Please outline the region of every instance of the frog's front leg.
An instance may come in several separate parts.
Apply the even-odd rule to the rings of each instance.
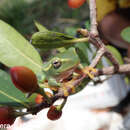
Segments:
[[[48,79],[48,85],[51,86],[56,87],[60,87],[61,84],[57,82],[55,78],[51,77]]]
[[[97,70],[95,68],[87,66],[88,67],[83,68],[82,71],[84,73],[90,77],[92,80],[94,77],[94,75],[90,73],[92,72],[96,72]]]

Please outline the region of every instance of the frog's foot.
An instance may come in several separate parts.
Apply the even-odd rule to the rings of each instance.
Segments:
[[[73,80],[63,83],[62,84],[62,90],[63,92],[65,97],[69,96],[70,94],[74,94],[76,90],[75,89],[74,83],[76,82],[76,79],[71,79]]]
[[[92,80],[94,77],[94,75],[90,73],[93,72],[97,72],[97,70],[95,68],[91,67],[86,67],[83,69],[83,73],[87,74]]]

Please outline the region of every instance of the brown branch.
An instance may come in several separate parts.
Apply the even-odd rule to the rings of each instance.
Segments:
[[[98,69],[97,72],[93,73],[95,76],[106,75],[112,75],[117,73],[121,74],[130,73],[130,64],[126,64],[124,65],[120,65],[119,68],[118,72],[115,72],[114,67],[112,66],[110,67],[106,67],[102,69]]]
[[[117,72],[119,68],[119,66],[118,62],[111,52],[107,49],[102,41],[99,37],[97,37],[95,38],[100,45],[103,45],[101,46],[105,48],[105,50],[106,50],[104,55],[109,59],[114,66],[115,72]]]
[[[103,47],[101,48],[97,51],[97,53],[90,66],[94,68],[95,66],[96,68],[96,66],[104,54],[105,52],[105,48]]]
[[[97,16],[96,11],[96,0],[90,0],[90,6],[89,4],[90,9],[90,13],[91,27],[91,34],[95,35],[93,36],[98,36],[97,25],[96,14]]]
[[[86,36],[88,37],[89,35],[89,42],[93,44],[97,49],[101,49],[102,48],[104,52],[103,53],[102,55],[102,50],[100,55],[100,50],[99,53],[97,56],[92,62],[90,66],[94,67],[94,65],[95,67],[97,63],[98,65],[98,63],[103,55],[104,55],[109,59],[114,66],[115,70],[114,68],[115,72],[117,72],[119,68],[119,65],[116,59],[112,54],[105,46],[101,39],[100,38],[98,34],[97,26],[96,15],[96,0],[90,0],[90,4],[89,2],[90,6],[89,5],[90,9],[90,15],[91,27],[91,31],[89,32],[88,33],[87,29],[83,29],[79,30],[78,28],[78,32],[82,34],[85,38]]]

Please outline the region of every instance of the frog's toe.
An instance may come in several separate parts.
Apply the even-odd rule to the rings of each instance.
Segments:
[[[92,72],[96,72],[97,70],[95,68],[91,67],[85,67],[83,70],[84,73],[87,74],[92,80],[94,77],[94,75],[90,73]]]

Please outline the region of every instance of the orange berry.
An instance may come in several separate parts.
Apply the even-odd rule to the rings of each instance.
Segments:
[[[86,0],[68,0],[68,6],[71,8],[78,8],[84,4]]]
[[[39,104],[45,101],[44,97],[42,95],[38,94],[37,95],[35,99],[36,104]],[[46,94],[50,99],[52,96],[53,95],[49,92],[46,92]]]
[[[44,100],[44,99],[42,95],[38,94],[35,99],[36,104],[39,104],[43,102]]]

